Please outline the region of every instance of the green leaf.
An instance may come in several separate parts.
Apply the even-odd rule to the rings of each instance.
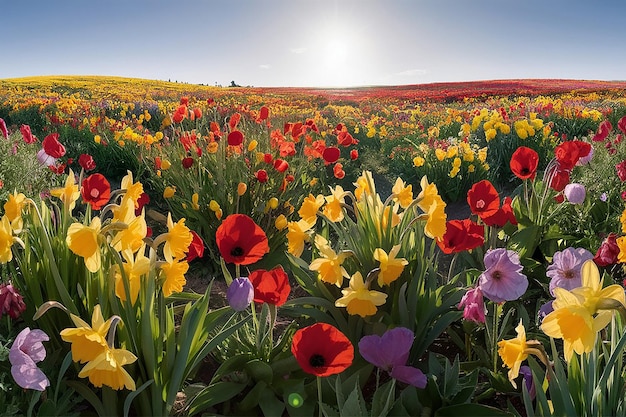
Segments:
[[[520,258],[532,257],[536,248],[540,241],[541,231],[541,227],[534,225],[530,225],[530,226],[520,229],[511,236],[508,243],[508,248],[517,252]]]
[[[471,403],[466,404],[459,404],[443,407],[435,411],[434,416],[437,417],[456,417],[460,416],[469,417],[479,416],[484,417],[501,417],[514,416],[512,413],[493,407],[481,404]]]
[[[386,383],[378,388],[375,392],[372,399],[372,408],[371,415],[383,417],[387,415],[391,408],[394,404],[395,400],[395,379],[392,379]]]
[[[270,384],[273,378],[273,371],[271,366],[267,363],[258,359],[255,359],[246,363],[245,368],[249,375],[256,381],[263,381]]]
[[[259,405],[262,411],[264,416],[282,416],[285,409],[285,404],[277,398],[274,392],[268,387],[266,387],[261,396],[259,400]]]
[[[348,397],[343,405],[340,409],[341,416],[347,416],[345,417],[356,416],[365,416],[369,415],[361,390],[357,381],[354,388]]]
[[[240,393],[246,388],[246,384],[231,382],[217,382],[206,387],[199,392],[192,398],[187,407],[187,415],[194,415],[217,404],[226,402]]]
[[[129,394],[126,398],[124,402],[124,417],[128,417],[130,411],[130,407],[134,398],[135,398],[150,385],[155,381],[151,379],[143,384],[134,391]]]

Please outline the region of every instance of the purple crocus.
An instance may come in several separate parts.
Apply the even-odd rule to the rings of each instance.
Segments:
[[[554,296],[554,288],[558,287],[570,290],[582,286],[581,277],[581,269],[584,262],[588,260],[593,259],[594,255],[584,248],[570,248],[555,252],[552,260],[552,264],[547,267],[546,274],[551,280],[549,286],[550,293]]]
[[[232,309],[236,311],[244,311],[251,303],[254,296],[254,288],[248,277],[240,277],[233,280],[233,281],[228,288],[227,293],[227,300]]]
[[[519,298],[526,290],[528,286],[528,280],[526,276],[521,273],[523,267],[520,263],[519,256],[516,252],[502,248],[498,248],[487,251],[484,257],[485,270],[479,277],[479,287],[484,295],[490,300],[497,303],[515,300]]]
[[[536,393],[536,388],[533,379],[531,368],[526,365],[520,366],[519,372],[522,376],[531,400],[535,399]]]
[[[360,340],[358,345],[361,356],[369,362],[381,369],[387,371],[391,376],[397,380],[414,386],[418,388],[425,388],[427,381],[426,376],[417,368],[406,365],[414,338],[414,333],[409,329],[402,327],[398,327],[387,331],[382,336],[374,335],[365,336]]]
[[[32,330],[26,326],[16,337],[10,349],[9,358],[11,365],[11,373],[14,379],[19,386],[25,389],[31,389],[40,391],[44,391],[50,384],[45,374],[37,367],[36,363],[42,361],[46,356],[46,352],[42,342],[50,340],[48,336],[43,330],[36,329]]]
[[[462,298],[458,306],[459,309],[463,308],[463,318],[466,320],[473,321],[477,323],[485,323],[485,308],[483,294],[480,288],[476,287],[468,290]]]

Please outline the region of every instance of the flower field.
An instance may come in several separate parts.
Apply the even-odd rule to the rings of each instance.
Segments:
[[[60,76],[0,80],[0,401],[7,415],[187,415],[270,416],[625,415],[626,275],[626,83],[564,80],[519,80],[345,89],[217,87],[135,79]]]

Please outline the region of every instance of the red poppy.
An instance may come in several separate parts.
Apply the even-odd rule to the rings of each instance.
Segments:
[[[477,224],[469,219],[455,220],[446,221],[446,231],[441,239],[437,240],[438,247],[446,254],[449,254],[473,249],[484,244],[484,226]]]
[[[538,165],[539,159],[538,153],[533,149],[520,145],[512,155],[510,162],[510,168],[514,175],[523,180],[530,179],[534,179],[535,177]]]
[[[231,131],[235,129],[237,126],[241,118],[241,114],[237,113],[234,113],[229,120],[229,126]]]
[[[618,121],[617,125],[618,129],[623,133],[626,134],[626,116],[624,116]]]
[[[31,130],[29,125],[22,125],[20,128],[20,132],[22,133],[23,141],[28,144],[31,144],[37,141],[36,137],[32,134]]]
[[[265,153],[264,156],[264,162],[268,164],[272,163],[273,161],[273,156],[271,154],[267,153]]]
[[[269,117],[269,111],[268,107],[264,106],[263,105],[260,109],[258,118],[260,121],[265,120]]]
[[[96,168],[96,165],[94,160],[92,156],[88,154],[81,154],[79,157],[78,161],[80,166],[86,171],[90,171]]]
[[[494,215],[487,217],[482,219],[487,226],[491,226],[502,227],[509,221],[512,225],[517,225],[517,221],[511,205],[512,201],[511,197],[505,197],[502,205]]]
[[[183,119],[187,117],[188,110],[186,105],[181,103],[172,116],[174,123],[181,123]]]
[[[281,306],[286,302],[291,290],[288,276],[281,265],[269,271],[261,269],[253,271],[249,275],[249,279],[253,286],[254,290],[254,301],[258,303],[266,303]]]
[[[46,154],[54,158],[60,158],[65,155],[66,151],[65,147],[58,141],[59,133],[53,133],[46,136],[43,141],[42,145],[44,150]]]
[[[359,156],[358,151],[357,149],[352,149],[350,153],[350,159],[352,160],[356,160],[358,157]]]
[[[626,181],[626,160],[624,160],[617,164],[615,166],[619,179],[623,182]]]
[[[241,265],[248,265],[259,261],[269,250],[268,240],[266,235],[262,228],[255,223],[253,219],[243,214],[233,214],[226,217],[217,229],[215,237],[219,251],[225,262]]]
[[[345,176],[345,172],[343,169],[343,165],[340,163],[336,163],[333,168],[333,173],[336,179],[343,179]]]
[[[325,323],[316,323],[312,325],[298,330],[293,336],[291,350],[294,356],[304,372],[320,377],[328,376],[341,373],[348,368],[352,364],[354,357],[354,347],[348,338],[340,331],[332,325]]]
[[[137,201],[137,205],[135,209],[135,214],[136,216],[140,216],[145,205],[147,205],[150,201],[149,195],[147,193],[143,192],[140,196]]]
[[[228,144],[229,145],[234,146],[238,146],[242,144],[244,137],[241,131],[236,130],[231,132],[230,132],[227,138]]]
[[[620,249],[616,241],[617,235],[614,233],[610,233],[605,239],[600,246],[597,251],[593,260],[597,265],[603,267],[611,265],[618,263],[618,256],[620,252]]]
[[[482,219],[492,216],[498,211],[500,204],[500,198],[498,192],[489,180],[482,180],[474,184],[467,194],[467,199],[471,212],[477,215]]]
[[[187,106],[189,102],[189,98],[184,96],[182,98],[181,96],[180,103],[178,104],[183,105]]]
[[[609,120],[604,120],[598,127],[598,129],[596,133],[592,139],[592,141],[599,142],[601,142],[605,140],[609,135],[612,130],[612,125]],[[619,128],[619,123],[618,126]]]
[[[255,174],[255,176],[260,183],[264,183],[268,181],[268,174],[266,170],[262,169],[259,169]]]
[[[552,178],[550,182],[550,187],[558,192],[563,191],[565,187],[570,181],[570,174],[568,170],[561,169],[561,167],[557,165],[553,170]]]
[[[202,239],[195,231],[191,231],[192,237],[192,241],[189,246],[187,252],[187,259],[186,257],[187,262],[191,262],[193,260],[197,258],[202,258],[204,254],[204,243]]]
[[[90,204],[93,210],[98,210],[108,203],[110,196],[110,185],[106,178],[101,174],[97,173],[89,176],[83,180],[81,187],[81,194],[83,201]]]
[[[186,157],[182,159],[182,164],[185,169],[189,169],[193,164],[194,163],[194,159],[190,157]]]
[[[326,148],[325,148],[322,155],[324,160],[328,163],[333,163],[337,161],[340,157],[340,152],[339,148],[335,147],[328,147]]]
[[[221,139],[222,135],[222,133],[219,126],[216,122],[211,122],[210,125],[210,129],[211,133],[213,133],[214,138],[219,141]]]
[[[289,163],[284,160],[280,159],[276,159],[274,162],[274,167],[277,171],[282,173],[286,171],[289,167]]]
[[[560,168],[563,170],[571,170],[575,166],[579,159],[588,155],[591,151],[591,145],[586,142],[575,140],[567,141],[560,144],[555,148],[555,156],[559,163]]]
[[[199,108],[194,108],[193,111],[193,113],[196,119],[198,119],[202,118],[202,110]]]
[[[358,143],[352,136],[351,134],[346,131],[343,131],[338,134],[337,140],[340,145],[345,147]]]
[[[293,139],[297,141],[298,139],[305,131],[301,122],[296,122],[298,123],[294,123],[291,127],[291,134]]]

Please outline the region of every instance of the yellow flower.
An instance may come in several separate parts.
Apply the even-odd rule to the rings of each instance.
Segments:
[[[445,211],[446,204],[439,195],[435,200],[431,205],[427,211],[428,216],[424,230],[425,235],[433,239],[441,239],[446,231],[446,223],[447,217]]]
[[[84,258],[84,262],[87,269],[91,272],[95,273],[101,268],[101,253],[98,239],[101,228],[101,222],[99,217],[94,217],[89,226],[84,225],[80,223],[74,223],[69,226],[67,233],[66,242],[70,250],[75,254]]]
[[[120,207],[114,211],[114,215],[113,222],[118,221],[127,225],[127,228],[121,230],[116,233],[111,242],[112,247],[119,252],[130,248],[134,253],[140,248],[143,243],[143,239],[147,236],[147,226],[144,212],[139,216],[135,216],[134,203],[129,199],[123,200]]]
[[[581,271],[581,286],[570,291],[582,301],[582,305],[586,307],[591,314],[597,313],[604,304],[616,301],[615,308],[626,307],[626,298],[624,290],[619,284],[613,284],[603,288],[603,280],[596,265],[592,260],[588,260],[583,265]],[[553,308],[558,308],[562,302],[555,300],[556,306]]]
[[[436,148],[435,150],[435,154],[436,158],[440,161],[443,161],[446,157],[446,151],[440,148]]]
[[[424,165],[425,164],[425,160],[424,158],[420,156],[416,156],[413,160],[413,163],[415,167],[420,167]]]
[[[168,213],[167,222],[168,232],[158,237],[166,241],[165,242],[163,249],[164,258],[169,262],[175,259],[179,259],[185,257],[188,249],[193,239],[193,235],[191,234],[190,230],[185,224],[185,218],[181,219],[176,223],[174,223],[171,217],[171,213]]]
[[[13,230],[10,222],[7,216],[5,214],[0,220],[0,263],[3,264],[9,262],[13,259],[12,256],[12,250],[11,250],[13,243],[18,239],[13,236]]]
[[[166,186],[163,193],[163,198],[168,199],[172,198],[176,192],[176,187],[174,186]]]
[[[98,144],[102,143],[101,142],[101,136],[99,135],[95,135],[94,138],[94,142]]]
[[[407,186],[401,178],[397,178],[395,183],[392,189],[392,193],[394,194],[394,201],[399,202],[400,206],[405,209],[413,202],[412,184]]]
[[[133,305],[136,302],[141,285],[141,276],[148,273],[151,268],[150,260],[145,255],[145,246],[141,246],[135,257],[132,251],[128,249],[121,252],[125,261],[123,265],[124,277],[116,264],[115,269],[115,295],[122,301],[126,301],[126,292],[124,278],[128,283],[128,288],[130,295],[130,300]]]
[[[241,181],[238,185],[237,192],[238,196],[242,196],[246,193],[247,189],[247,184],[242,182]]]
[[[75,179],[73,171],[70,168],[68,176],[65,182],[65,186],[61,188],[57,188],[50,190],[50,194],[55,197],[60,198],[68,212],[70,212],[75,208],[75,203],[79,197],[80,193],[78,185],[75,183]]]
[[[388,285],[399,278],[408,262],[405,258],[396,258],[402,245],[394,245],[389,254],[387,254],[382,248],[378,248],[373,252],[374,259],[380,262],[380,271],[378,274],[378,286]]]
[[[76,315],[70,313],[70,317],[76,327],[63,329],[60,333],[61,338],[65,341],[71,343],[72,361],[83,363],[93,360],[102,352],[106,349],[107,345],[106,338],[113,319],[114,318],[110,318],[105,322],[102,315],[100,305],[96,305],[93,310],[91,326]]]
[[[168,170],[171,166],[171,162],[168,160],[167,159],[163,159],[161,165],[161,169],[164,170]]]
[[[360,272],[356,272],[350,279],[349,288],[342,290],[343,297],[339,298],[335,303],[335,307],[346,307],[349,315],[358,315],[362,317],[366,317],[376,314],[378,306],[382,305],[386,302],[387,294],[373,290],[369,290],[364,281]]]
[[[135,208],[139,207],[138,201],[144,191],[142,183],[138,182],[133,182],[133,175],[131,171],[127,171],[127,175],[122,178],[120,189],[125,191],[125,198],[130,198],[134,203]]]
[[[6,216],[11,224],[11,226],[15,233],[19,233],[22,229],[23,225],[23,221],[21,216],[23,208],[26,206],[26,196],[22,193],[18,193],[14,190],[13,194],[9,194],[7,202],[4,205],[5,216]]]
[[[325,196],[326,203],[323,208],[322,214],[327,217],[329,221],[334,222],[340,222],[344,217],[344,209],[343,211],[344,198],[346,194],[341,186],[337,185],[330,196]]]
[[[621,263],[626,263],[626,236],[622,236],[616,239],[616,243],[620,250],[619,254],[618,255],[618,262]]]
[[[269,208],[273,210],[277,208],[279,203],[278,199],[276,197],[272,197],[268,202],[268,204]]]
[[[210,142],[207,146],[207,151],[209,154],[213,154],[217,153],[219,145],[218,142]]]
[[[192,196],[192,209],[197,211],[200,209],[199,202],[199,197],[198,193],[194,193]]]
[[[301,220],[296,222],[294,221],[287,223],[288,231],[286,235],[288,242],[288,252],[297,257],[301,255],[304,249],[304,243],[309,241],[310,239],[308,232],[315,223],[309,223],[305,220]]]
[[[315,238],[315,244],[317,248],[322,256],[313,260],[309,266],[309,270],[317,271],[319,279],[325,282],[341,287],[344,277],[348,278],[349,274],[342,265],[343,262],[347,256],[345,253],[341,253],[337,254],[330,246],[325,238],[318,234]]]
[[[96,387],[108,386],[113,389],[118,390],[125,388],[132,391],[136,389],[135,381],[122,366],[135,362],[137,358],[134,354],[124,349],[111,348],[107,347],[96,357],[83,367],[78,376],[81,378],[88,377],[90,382]]]
[[[319,208],[323,205],[325,200],[323,195],[314,196],[310,193],[304,200],[298,212],[299,216],[307,223],[315,224],[317,219],[317,215]]]
[[[218,202],[214,200],[211,200],[209,204],[209,209],[214,212],[217,212],[219,209],[220,211],[220,206]]]
[[[371,171],[363,171],[362,175],[356,180],[354,193],[357,200],[361,200],[365,196],[372,196],[376,193],[374,181],[372,175]]]
[[[169,261],[161,265],[161,269],[165,274],[165,279],[162,287],[164,296],[167,297],[176,292],[183,292],[183,287],[186,283],[185,273],[189,270],[189,264],[185,261],[180,261],[172,260],[174,261]]]
[[[528,347],[526,339],[525,329],[521,320],[515,329],[517,333],[517,337],[513,339],[498,341],[498,353],[502,359],[504,365],[509,368],[508,375],[509,380],[515,389],[517,386],[514,380],[518,377],[521,364],[528,356]]]
[[[626,210],[625,208],[620,217],[621,229],[622,233],[625,234],[626,234]]]
[[[257,145],[258,145],[258,141],[256,140],[252,140],[249,144],[247,149],[248,149],[249,152],[251,152],[256,149]]]
[[[281,230],[287,227],[288,226],[288,222],[286,217],[284,214],[280,214],[275,220],[274,224],[277,229],[280,230]]]

